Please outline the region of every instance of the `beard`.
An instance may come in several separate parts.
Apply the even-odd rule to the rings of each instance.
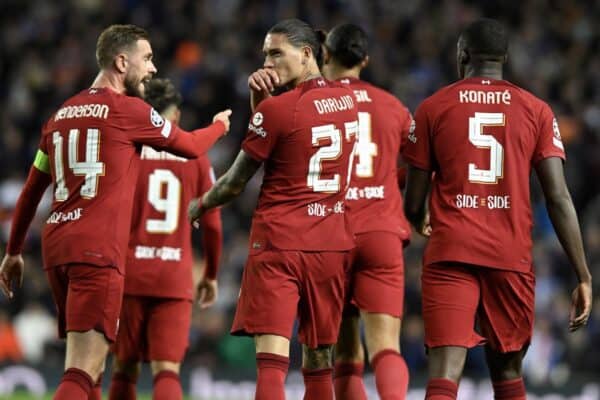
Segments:
[[[124,83],[125,91],[126,95],[131,96],[138,97],[143,99],[144,95],[143,88],[144,90],[143,82],[128,75],[125,78]]]

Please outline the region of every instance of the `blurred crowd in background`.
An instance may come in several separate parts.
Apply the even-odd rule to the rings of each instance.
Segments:
[[[316,28],[327,29],[342,21],[360,24],[370,35],[370,64],[362,77],[394,93],[412,112],[423,99],[442,86],[456,80],[455,45],[462,26],[480,16],[500,18],[512,32],[506,78],[548,101],[556,114],[567,153],[566,175],[582,226],[589,264],[596,280],[594,309],[586,329],[568,334],[570,292],[575,285],[575,277],[550,224],[538,184],[531,185],[535,221],[536,319],[533,341],[525,362],[525,373],[530,383],[560,385],[574,375],[588,373],[597,381],[600,372],[600,238],[600,2],[561,0],[489,1],[379,0],[273,0],[269,1],[233,0],[82,0],[46,1],[2,0],[0,7],[0,243],[6,244],[14,207],[38,145],[41,125],[64,100],[89,86],[96,74],[95,45],[99,32],[112,23],[135,23],[150,32],[159,77],[171,78],[184,96],[182,127],[189,129],[207,124],[218,110],[233,108],[232,131],[209,152],[218,176],[225,171],[237,153],[250,115],[247,76],[262,65],[262,41],[267,30],[278,20],[291,17],[303,18]],[[223,209],[225,243],[219,278],[219,303],[210,310],[194,313],[190,350],[186,364],[205,365],[217,373],[252,375],[254,367],[253,343],[248,339],[233,338],[228,334],[247,252],[248,229],[261,181],[258,176],[239,199]],[[62,366],[63,343],[56,339],[54,308],[40,259],[40,231],[51,203],[48,195],[41,205],[26,244],[26,272],[23,286],[13,303],[0,296],[0,365],[18,362]],[[426,364],[420,308],[420,276],[423,241],[415,235],[406,253],[406,306],[401,343],[403,352],[413,375],[424,373]],[[483,352],[478,348],[470,353],[466,373],[476,377],[485,373]],[[299,366],[300,347],[292,346],[292,365]],[[199,237],[195,239],[199,253],[197,259],[201,260]]]

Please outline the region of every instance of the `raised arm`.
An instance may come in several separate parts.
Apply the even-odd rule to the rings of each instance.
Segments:
[[[198,129],[191,132],[186,132],[178,128],[173,127],[172,129],[179,129],[174,138],[165,149],[176,155],[188,158],[195,158],[207,152],[221,136],[228,132],[230,124],[229,117],[231,114],[231,110],[226,110],[215,115],[213,119],[213,123],[207,127],[202,129]]]
[[[565,181],[562,159],[556,157],[549,157],[538,162],[535,167],[537,175],[543,190],[547,208],[550,218],[560,242],[567,255],[579,282],[572,294],[572,302],[569,329],[573,331],[578,329],[586,323],[590,315],[592,303],[592,278],[586,262],[578,219],[574,206]]]

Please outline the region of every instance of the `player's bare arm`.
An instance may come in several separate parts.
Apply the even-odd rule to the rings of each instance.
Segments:
[[[429,223],[429,216],[426,210],[426,200],[429,190],[431,179],[431,172],[419,169],[411,165],[408,170],[407,185],[405,196],[404,210],[407,218],[418,233],[428,238],[431,233],[431,227]]]
[[[195,225],[197,220],[207,210],[219,206],[228,202],[234,198],[242,192],[248,182],[260,167],[261,163],[253,159],[241,149],[236,159],[228,171],[222,176],[217,181],[211,189],[200,199],[195,199],[191,201],[188,209],[188,217]]]
[[[569,330],[574,331],[586,324],[591,311],[592,301],[592,278],[586,262],[577,215],[565,181],[562,160],[557,157],[550,157],[539,162],[536,166],[536,172],[544,193],[547,209],[558,238],[572,265],[579,282],[572,294],[572,300]]]

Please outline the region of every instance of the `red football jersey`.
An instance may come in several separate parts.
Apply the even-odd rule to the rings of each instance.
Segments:
[[[343,85],[316,77],[281,95],[269,98],[260,103],[252,116],[242,148],[249,156],[264,163],[264,176],[258,203],[253,219],[250,241],[251,248],[256,249],[271,247],[284,250],[322,251],[341,251],[353,248],[353,239],[346,220],[344,199],[348,183],[356,134],[358,130],[357,113],[353,93]]]
[[[424,264],[444,261],[455,261],[515,271],[527,271],[532,268],[531,239],[532,220],[530,200],[530,176],[532,168],[537,162],[549,157],[566,158],[557,123],[549,106],[528,92],[506,81],[483,78],[469,78],[445,87],[424,101],[415,114],[416,128],[410,137],[404,152],[405,160],[419,169],[435,171],[430,200],[432,233],[424,255]]]
[[[191,299],[193,295],[192,268],[191,224],[187,220],[187,206],[192,199],[200,196],[210,189],[214,182],[214,175],[208,158],[204,156],[190,160],[144,146],[141,153],[140,172],[137,182],[126,266],[125,294],[132,295]],[[220,213],[219,209],[211,209],[208,213]]]
[[[339,81],[353,89],[358,109],[359,130],[356,146],[355,161],[350,186],[346,195],[346,204],[351,226],[354,233],[377,231],[388,231],[398,234],[404,241],[410,238],[410,227],[404,215],[402,197],[397,181],[397,163],[402,147],[404,147],[412,125],[412,117],[409,111],[397,98],[385,91],[366,82],[352,78],[344,78]]]
[[[45,267],[77,262],[105,266],[115,266],[123,273],[130,228],[134,189],[138,175],[140,145],[144,144],[167,149],[174,147],[179,135],[188,135],[168,121],[141,99],[116,93],[106,88],[93,88],[81,92],[65,102],[43,127],[39,150],[48,156],[54,189],[53,204],[43,232],[43,254]]]

